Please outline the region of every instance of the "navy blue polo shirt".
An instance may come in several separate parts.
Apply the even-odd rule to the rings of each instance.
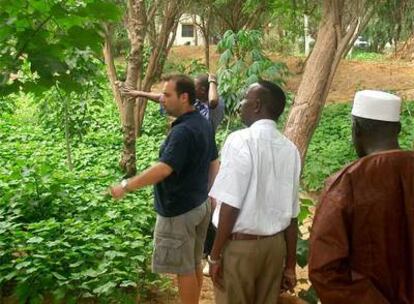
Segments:
[[[187,212],[201,205],[208,198],[208,177],[210,162],[218,158],[217,150],[214,137],[214,132],[209,121],[204,118],[197,110],[183,114],[173,122],[171,131],[162,145],[160,150],[159,161],[166,163],[173,168],[172,174],[162,181],[154,186],[155,198],[155,208],[158,214],[167,217],[177,216]]]

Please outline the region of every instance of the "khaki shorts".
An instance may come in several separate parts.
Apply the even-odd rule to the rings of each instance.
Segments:
[[[206,202],[201,205],[181,215],[174,217],[165,217],[157,215],[156,224],[154,234],[154,249],[152,263],[152,271],[158,273],[188,274],[195,272],[196,268],[201,264],[203,253],[203,248],[210,219],[211,207],[209,202]]]

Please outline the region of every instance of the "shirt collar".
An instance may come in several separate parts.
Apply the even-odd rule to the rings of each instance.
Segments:
[[[180,123],[189,119],[195,115],[199,114],[198,113],[198,111],[194,110],[187,112],[179,116],[172,124],[172,126],[174,126]]]
[[[250,127],[251,128],[262,127],[260,126],[268,127],[272,127],[277,129],[277,125],[276,122],[270,119],[261,119],[253,123]]]
[[[208,104],[198,99],[196,99],[196,103],[195,101],[194,106],[208,107]]]

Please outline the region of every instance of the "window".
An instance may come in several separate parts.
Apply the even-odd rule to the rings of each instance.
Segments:
[[[182,32],[181,36],[184,37],[194,37],[194,25],[190,24],[182,24]]]

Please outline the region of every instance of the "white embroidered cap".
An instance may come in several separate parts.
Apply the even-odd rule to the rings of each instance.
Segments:
[[[364,91],[359,91],[355,94],[353,106],[352,111],[352,115],[358,117],[370,119],[383,121],[396,122],[400,121],[401,98],[395,95],[388,93],[380,91],[372,90],[362,90]]]

